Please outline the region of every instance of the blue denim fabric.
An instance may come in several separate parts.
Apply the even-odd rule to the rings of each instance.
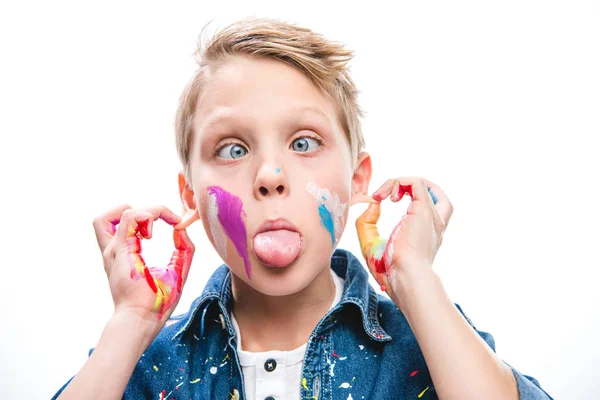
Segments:
[[[302,385],[298,388],[301,399],[337,400],[360,399],[438,399],[425,361],[415,337],[404,316],[392,301],[376,292],[368,283],[368,273],[357,258],[347,251],[339,249],[332,256],[331,266],[336,273],[345,279],[344,291],[340,302],[325,315],[314,329],[308,340],[302,376]],[[232,302],[230,270],[223,264],[213,274],[200,297],[194,301],[188,313],[171,318],[140,359],[130,379],[123,399],[159,399],[162,393],[165,399],[245,399],[242,372],[237,354],[235,334],[230,318]],[[522,374],[510,366],[516,379],[521,399],[552,399],[534,378]],[[489,333],[478,331],[457,303],[458,309],[469,323],[495,352],[494,339]],[[54,397],[61,393],[67,382]]]

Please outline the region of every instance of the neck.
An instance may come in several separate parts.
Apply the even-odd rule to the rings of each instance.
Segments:
[[[270,296],[260,293],[232,274],[233,311],[242,336],[242,349],[246,351],[261,352],[272,350],[292,350],[306,343],[310,334],[316,325],[329,309],[335,297],[335,287],[328,267],[322,270],[312,282],[300,292],[284,296]]]

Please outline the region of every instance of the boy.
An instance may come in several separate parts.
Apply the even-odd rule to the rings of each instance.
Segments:
[[[431,266],[453,209],[442,189],[421,178],[391,178],[371,196],[367,195],[371,174],[371,157],[364,151],[356,89],[345,68],[353,53],[306,29],[268,19],[247,19],[221,30],[199,53],[199,69],[182,94],[176,118],[176,145],[184,169],[179,175],[179,189],[184,211],[183,219],[164,207],[141,210],[119,207],[93,221],[116,309],[84,368],[56,394],[55,398],[264,399],[544,399],[550,398],[534,379],[518,372],[495,355],[492,335],[478,330],[449,299]],[[217,269],[187,314],[169,319],[179,299],[195,250],[184,228],[199,219],[225,265]],[[151,238],[153,222],[160,218],[172,226],[176,250],[167,268],[147,268],[140,254],[140,238]],[[367,273],[353,254],[335,248],[347,221],[349,204],[371,202],[356,224],[367,267],[391,299],[377,294],[369,285]],[[406,192],[413,198],[408,212],[387,241],[380,238],[376,228],[381,200],[399,201]]]

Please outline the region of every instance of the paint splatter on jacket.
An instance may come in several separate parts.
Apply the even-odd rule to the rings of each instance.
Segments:
[[[346,281],[341,301],[322,318],[309,337],[305,355],[301,384],[298,388],[301,399],[335,400],[364,399],[438,399],[435,388],[417,341],[404,316],[392,301],[376,292],[369,284],[367,271],[356,257],[347,251],[339,249],[332,255],[331,268]],[[236,350],[235,334],[230,317],[232,302],[230,270],[222,264],[210,278],[201,296],[193,302],[188,313],[171,318],[140,359],[125,390],[124,399],[244,399],[243,378]],[[509,365],[514,374],[521,399],[551,399],[536,379],[521,373]],[[488,333],[476,331],[495,352],[494,338]],[[456,306],[470,325],[477,329],[457,304]],[[61,393],[67,382],[54,397]]]

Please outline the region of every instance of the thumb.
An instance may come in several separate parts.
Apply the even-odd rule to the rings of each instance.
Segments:
[[[380,237],[376,225],[380,216],[381,209],[379,203],[371,203],[367,209],[356,221],[356,227],[361,248],[364,257],[366,258],[371,246],[376,239]]]

